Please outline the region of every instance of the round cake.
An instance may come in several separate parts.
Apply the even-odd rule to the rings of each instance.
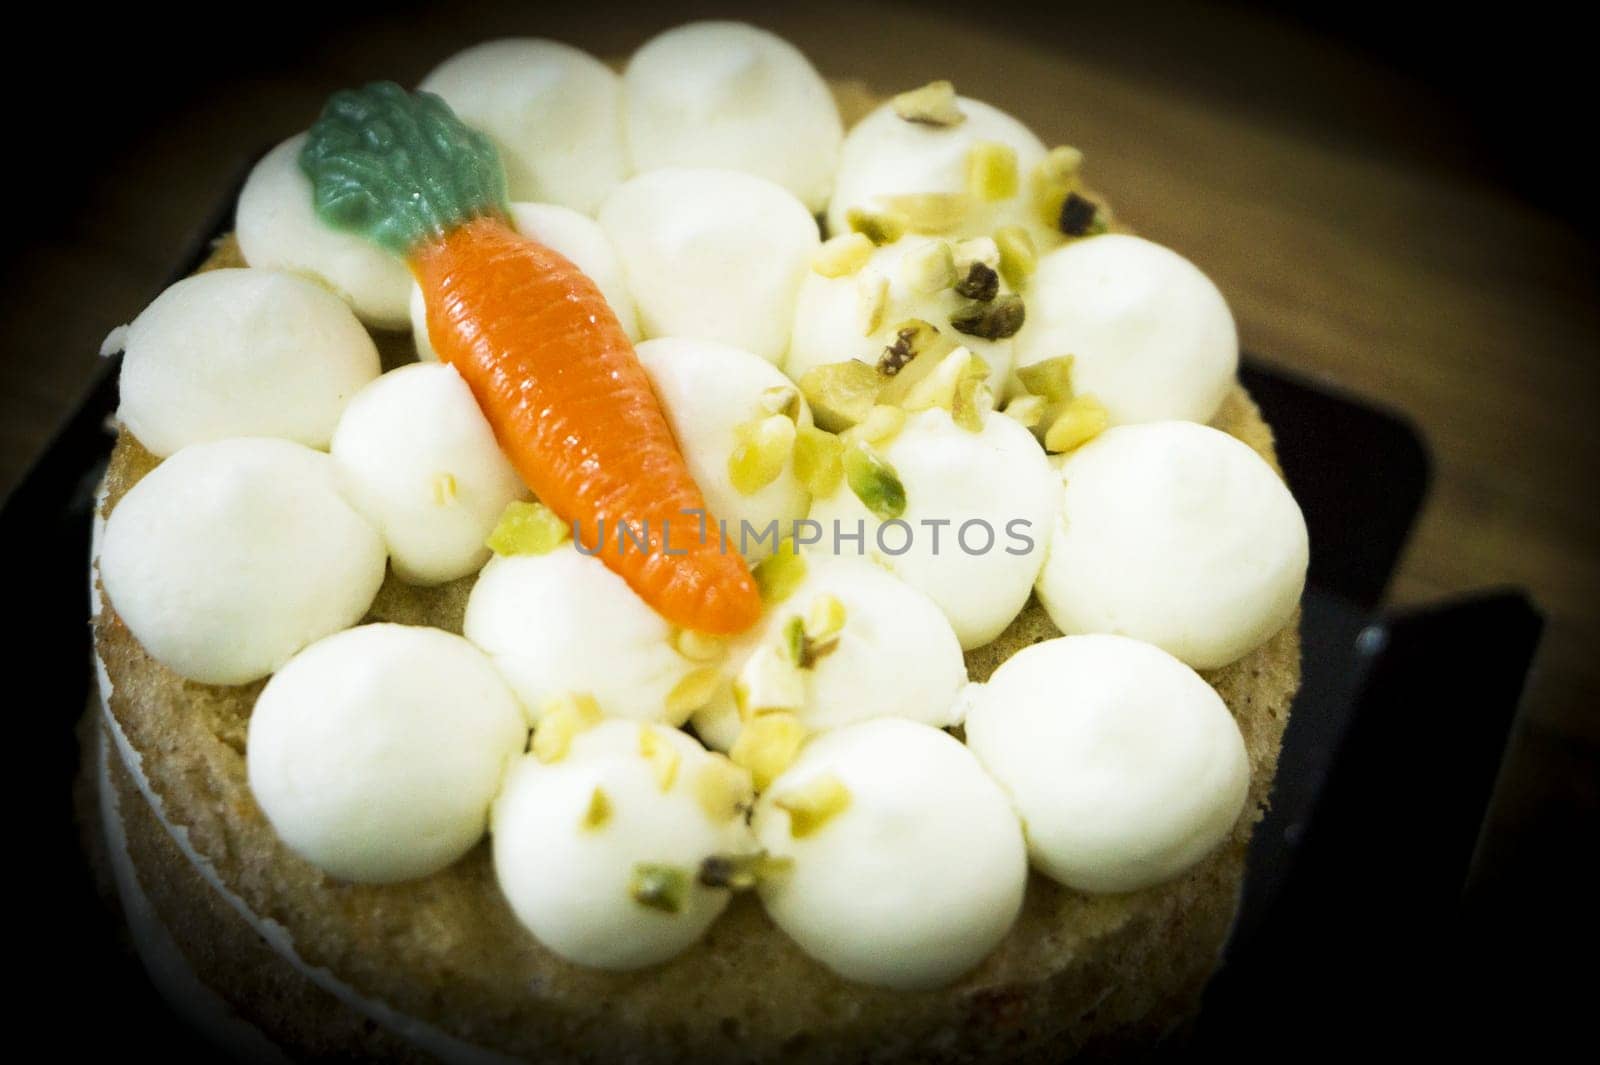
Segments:
[[[333,103],[315,128],[260,163],[241,201],[238,228],[202,268],[212,287],[168,290],[126,333],[122,422],[99,506],[94,631],[104,712],[102,807],[128,917],[183,1009],[243,1053],[403,1061],[1048,1061],[1148,1049],[1191,1019],[1233,923],[1251,832],[1266,806],[1298,671],[1304,528],[1277,474],[1270,431],[1234,376],[1238,344],[1220,297],[1187,261],[1127,234],[1079,180],[1076,152],[1045,148],[1012,118],[937,83],[881,103],[849,85],[830,93],[792,47],[752,28],[711,22],[673,29],[640,49],[622,75],[554,41],[498,41],[449,60],[422,85],[437,97],[372,87]],[[382,113],[437,130],[445,151],[497,159],[506,230],[544,269],[577,275],[565,292],[647,376],[704,515],[793,529],[753,546],[726,530],[720,559],[649,560],[696,570],[698,595],[675,601],[603,540],[585,542],[584,494],[562,495],[560,470],[474,369],[469,340],[497,327],[451,317],[481,290],[459,281],[474,214],[448,217],[398,256],[331,187],[360,171],[332,126]],[[685,852],[689,882],[629,851],[632,883],[595,891],[625,832]],[[951,513],[963,538],[949,554],[887,547],[883,531]],[[851,526],[860,513],[879,552],[841,562],[802,525]],[[1029,516],[1013,552],[968,550],[973,515]],[[730,779],[731,818],[708,829],[684,810]],[[661,786],[648,822],[633,822],[633,757]],[[675,483],[659,464],[638,466],[628,490]],[[411,501],[413,466],[449,524]],[[582,823],[549,820],[578,787]],[[740,615],[739,582],[753,580],[758,612]],[[620,131],[596,145],[570,134],[609,124]]]

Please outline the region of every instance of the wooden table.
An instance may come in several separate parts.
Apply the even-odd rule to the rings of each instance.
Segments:
[[[1247,350],[1407,413],[1430,442],[1437,470],[1432,495],[1391,591],[1394,603],[1420,602],[1500,584],[1526,587],[1550,620],[1497,816],[1512,838],[1541,818],[1593,815],[1600,771],[1600,570],[1596,399],[1600,389],[1595,247],[1553,214],[1531,207],[1480,176],[1469,122],[1401,77],[1292,28],[1235,10],[1156,24],[1102,10],[1043,25],[1028,15],[822,2],[760,18],[801,47],[830,75],[863,78],[886,90],[951,76],[962,91],[1013,111],[1050,143],[1071,142],[1086,151],[1092,180],[1143,234],[1180,250],[1209,272],[1232,302]],[[151,299],[231,178],[261,147],[304,127],[330,89],[381,76],[413,83],[445,54],[481,38],[517,33],[558,36],[602,55],[624,55],[655,30],[699,12],[656,5],[637,18],[616,17],[614,8],[545,13],[530,5],[459,3],[444,11],[362,19],[358,25],[229,72],[224,52],[213,90],[144,121],[138,140],[115,149],[85,181],[84,203],[7,268],[5,386],[0,395],[0,490],[9,488],[87,384],[101,337]],[[1436,707],[1444,728],[1454,708]]]

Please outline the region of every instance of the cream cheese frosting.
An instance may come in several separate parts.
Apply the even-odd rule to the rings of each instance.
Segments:
[[[346,301],[363,321],[382,330],[404,329],[408,319],[409,272],[402,260],[353,234],[325,226],[314,212],[311,182],[299,166],[299,157],[307,136],[301,133],[276,146],[254,166],[239,197],[234,230],[244,257],[251,267],[277,269],[308,276],[328,287]]]
[[[1025,648],[1003,664],[976,693],[966,719],[966,741],[979,760],[1009,792],[1025,825],[1031,858],[1041,871],[1071,888],[1099,893],[1132,891],[1173,878],[1205,855],[1229,834],[1247,799],[1249,763],[1238,727],[1218,694],[1195,672],[1157,647],[1117,635],[1064,636]]]
[[[508,765],[524,750],[528,731],[518,704],[487,658],[466,640],[435,628],[373,623],[328,636],[300,652],[272,677],[255,704],[250,720],[247,750],[250,790],[287,847],[336,878],[362,882],[390,882],[424,876],[451,864],[477,842],[485,830],[489,808]]]
[[[661,338],[641,343],[636,350],[692,475],[703,492],[710,514],[726,523],[731,546],[753,561],[771,552],[778,537],[760,535],[773,521],[784,534],[809,511],[810,495],[796,477],[793,462],[785,461],[772,480],[754,492],[741,491],[734,482],[729,463],[740,441],[741,428],[769,417],[786,418],[801,426],[811,425],[811,415],[797,388],[769,362],[741,349],[714,342],[683,338]],[[792,417],[782,408],[792,408]]]
[[[1187,422],[1162,422],[1112,428],[1066,458],[1060,472],[1064,488],[1060,518],[1050,534],[1049,556],[1038,579],[1037,595],[1063,633],[1119,633],[1156,644],[1196,668],[1219,668],[1263,643],[1291,619],[1303,589],[1309,549],[1305,518],[1278,474],[1246,444],[1218,430]]]
[[[639,340],[637,314],[616,253],[604,231],[595,220],[575,210],[555,204],[520,202],[510,204],[512,225],[518,231],[566,257],[594,282],[631,340]],[[419,356],[425,360],[436,360],[437,356],[428,334],[425,303],[420,287],[413,283],[410,290],[409,311],[414,340]]]
[[[344,303],[320,286],[278,270],[226,269],[195,275],[170,286],[135,318],[124,334],[118,418],[150,452],[163,458],[189,445],[242,436],[279,437],[315,448],[326,449],[345,404],[380,372],[378,352],[370,336]]]
[[[286,440],[238,438],[184,448],[160,465],[126,493],[108,518],[99,558],[100,575],[109,600],[142,646],[162,664],[189,679],[212,684],[242,684],[266,676],[311,642],[360,621],[384,578],[386,555],[381,536],[342,496],[330,457]]]
[[[423,79],[418,88],[441,96],[462,120],[488,134],[498,148],[512,200],[560,204],[590,215],[629,171],[623,137],[621,84],[618,75],[589,54],[560,42],[533,37],[487,41],[448,58]]]
[[[1067,244],[1041,257],[1030,285],[1026,322],[1014,345],[1017,369],[1066,354],[1072,357],[1072,387],[1077,393],[1091,395],[1106,409],[1112,425],[1170,419],[1209,422],[1233,384],[1238,364],[1238,338],[1232,314],[1215,284],[1183,256],[1150,241],[1126,234],[1105,234]]]
[[[789,191],[768,180],[737,171],[697,168],[666,168],[643,173],[617,188],[603,204],[598,217],[619,255],[638,311],[642,333],[648,337],[691,337],[731,344],[777,364],[787,347],[796,294],[820,241],[815,218]]]
[[[570,541],[545,554],[495,557],[484,567],[468,599],[463,630],[466,637],[492,657],[535,723],[548,699],[568,693],[589,693],[609,715],[638,719],[667,721],[669,693],[697,666],[673,649],[674,629],[598,558],[583,553]]]
[[[699,872],[706,859],[748,854],[754,850],[750,832],[734,803],[718,805],[705,802],[707,791],[720,791],[723,780],[740,778],[737,770],[677,729],[611,719],[575,735],[562,757],[547,764],[531,753],[513,767],[493,811],[494,864],[501,888],[521,922],[549,949],[578,964],[607,969],[635,969],[667,961],[699,939],[730,901],[729,888],[705,884]]]
[[[906,720],[882,719],[852,725],[814,738],[758,801],[752,823],[758,842],[772,855],[793,860],[790,872],[760,881],[761,898],[771,918],[809,954],[848,980],[901,989],[938,988],[972,968],[1000,942],[1020,910],[1027,874],[1026,850],[1020,825],[1004,793],[962,744],[938,729]]]
[[[956,425],[947,411],[934,409],[910,414],[902,430],[875,450],[892,466],[904,488],[906,502],[901,518],[880,522],[846,483],[828,497],[814,501],[811,516],[825,531],[817,550],[861,554],[874,559],[930,597],[942,609],[966,650],[993,640],[1019,613],[1041,568],[1060,506],[1061,484],[1033,435],[1012,419],[992,413],[984,417],[982,430],[975,433]],[[862,542],[845,540],[864,529]]]
[[[623,78],[627,139],[634,167],[640,171],[669,167],[707,167],[744,171],[783,185],[814,214],[826,207],[843,138],[842,121],[829,88],[806,57],[790,43],[762,29],[740,22],[706,21],[680,25],[653,38],[633,54]]]
[[[508,503],[529,494],[499,447],[491,429],[465,382],[453,367],[435,363],[406,365],[383,375],[360,392],[345,411],[333,439],[331,453],[349,499],[383,535],[396,575],[411,583],[432,585],[476,573],[490,557],[485,542]]]

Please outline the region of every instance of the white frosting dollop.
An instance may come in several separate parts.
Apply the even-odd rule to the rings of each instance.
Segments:
[[[242,436],[279,437],[319,449],[327,447],[342,411],[357,391],[379,375],[379,355],[370,337],[343,301],[312,282],[277,271],[256,269],[222,269],[191,276],[166,289],[126,329],[118,418],[149,451],[163,458],[189,445]]]
[[[775,363],[781,360],[788,343],[796,294],[820,241],[815,220],[793,195],[773,182],[737,171],[669,168],[641,174],[614,190],[598,216],[620,257],[645,337],[692,337],[728,343]]]
[[[638,171],[680,166],[742,170],[785,186],[814,214],[826,207],[843,138],[842,120],[827,84],[799,50],[771,33],[740,22],[704,21],[678,26],[654,37],[632,56],[623,79],[627,137],[633,163]]]
[[[923,193],[958,194],[968,191],[968,154],[979,141],[1006,144],[1015,152],[1018,175],[1018,195],[991,203],[975,202],[951,235],[970,237],[988,235],[1001,225],[1024,225],[1041,251],[1061,241],[1061,235],[1034,214],[1028,190],[1029,176],[1046,155],[1045,146],[1023,123],[995,107],[966,97],[957,97],[956,105],[966,118],[954,126],[938,127],[905,120],[896,113],[892,102],[883,104],[851,128],[844,141],[827,216],[829,234],[848,233],[847,212],[852,207],[874,210],[886,206],[881,197]]]
[[[508,503],[529,494],[499,447],[468,386],[452,366],[430,363],[404,366],[383,375],[360,392],[345,411],[333,439],[331,453],[350,500],[383,534],[396,575],[411,583],[430,585],[457,579],[479,570],[490,556],[485,543]]]
[[[273,676],[257,700],[249,724],[247,760],[250,789],[280,838],[296,853],[335,878],[361,882],[392,882],[428,875],[454,862],[480,839],[505,770],[526,746],[527,728],[515,699],[485,656],[464,639],[435,628],[376,623],[328,636],[300,652]]]
[[[832,596],[844,607],[844,622],[833,647],[804,672],[805,703],[794,711],[809,731],[823,731],[878,717],[900,717],[939,727],[960,723],[959,693],[968,681],[961,646],[946,617],[930,598],[881,567],[861,558],[807,555],[805,576],[785,600],[766,611],[759,625],[730,648],[729,671],[739,675],[757,649],[778,644],[794,618],[806,619],[822,598]],[[694,729],[709,746],[726,751],[733,745],[743,724],[731,698],[724,698],[695,714]]]
[[[705,497],[710,515],[726,523],[731,549],[742,551],[748,559],[757,559],[771,552],[777,537],[761,535],[774,520],[781,536],[790,534],[794,520],[805,517],[811,497],[795,475],[792,461],[786,464],[773,482],[746,496],[733,485],[728,463],[739,443],[735,428],[763,416],[762,396],[770,390],[787,390],[799,405],[798,425],[811,425],[811,413],[790,381],[776,367],[747,351],[716,342],[682,338],[662,338],[641,343],[636,349],[690,470]]]
[[[404,329],[408,320],[408,295],[411,278],[404,261],[360,236],[326,226],[314,212],[312,184],[299,165],[299,156],[307,135],[300,133],[269,151],[253,168],[240,195],[236,218],[236,236],[245,261],[252,267],[283,270],[309,276],[338,293],[364,322],[382,329]]]
[[[451,56],[424,78],[418,89],[439,95],[464,122],[488,134],[500,154],[511,200],[556,203],[591,215],[610,190],[628,174],[622,122],[621,78],[599,60],[567,44],[538,38],[513,38],[485,42]]]
[[[926,321],[940,331],[943,337],[983,358],[989,369],[989,385],[996,397],[1003,397],[1009,384],[1014,338],[991,340],[959,333],[950,324],[950,315],[971,303],[949,286],[934,292],[919,291],[904,264],[908,254],[922,251],[943,238],[909,236],[876,250],[857,273],[831,278],[809,271],[798,292],[791,343],[783,365],[786,374],[798,381],[810,368],[851,358],[874,366],[896,336],[897,327],[911,318]],[[887,298],[876,329],[863,331],[861,306],[863,288],[887,282]],[[1002,280],[998,291],[1010,293],[1011,287]]]
[[[312,641],[356,623],[365,614],[384,578],[386,556],[381,536],[342,496],[330,457],[282,439],[241,438],[191,446],[173,455],[131,488],[107,518],[99,560],[100,579],[111,603],[143,648],[160,662],[188,679],[211,684],[243,684],[267,675]]]
[[[493,811],[494,864],[501,888],[520,921],[550,950],[577,964],[612,970],[636,969],[666,961],[697,941],[729,902],[728,889],[703,885],[696,875],[706,857],[748,854],[754,849],[745,820],[736,814],[713,816],[700,800],[697,778],[714,758],[683,732],[654,725],[608,720],[574,736],[567,754],[549,765],[530,754],[513,767]],[[638,901],[633,891],[640,864],[671,867],[685,878],[678,912]],[[642,754],[641,729],[653,733],[653,742],[676,762],[665,787],[662,762]]]
[[[1092,892],[1127,892],[1171,879],[1201,859],[1229,834],[1242,809],[1248,791],[1249,765],[1241,733],[1224,702],[1191,668],[1154,646],[1118,635],[1066,636],[1028,647],[1003,664],[978,691],[966,719],[967,745],[1009,792],[1026,827],[1031,859],[1040,870],[1069,887]]]
[[[902,517],[884,523],[874,516],[845,482],[828,498],[815,500],[810,517],[824,527],[818,551],[867,555],[930,597],[945,613],[965,649],[981,646],[997,637],[1021,610],[1041,568],[1060,506],[1060,482],[1033,435],[1010,417],[989,413],[979,433],[957,426],[947,411],[936,409],[909,414],[903,429],[889,441],[874,448],[896,471],[907,499]],[[865,530],[864,550],[852,539],[860,528]]]
[[[511,207],[512,222],[517,231],[566,257],[596,284],[630,339],[637,341],[639,336],[636,311],[616,253],[604,231],[593,219],[572,209],[553,204],[513,203]],[[428,334],[425,301],[420,286],[412,283],[409,308],[414,341],[419,355],[423,360],[436,360],[437,356]]]
[[[608,715],[644,720],[667,720],[666,695],[696,666],[672,648],[673,628],[597,557],[581,553],[571,541],[545,554],[495,557],[485,566],[471,592],[465,612],[463,635],[491,656],[535,722],[547,700],[564,694],[591,693]]]
[[[980,962],[1005,936],[1020,909],[1027,875],[1027,856],[1021,828],[1006,796],[965,747],[942,731],[907,720],[883,719],[853,725],[815,738],[758,800],[753,825],[758,842],[772,854],[794,860],[792,871],[760,882],[761,898],[774,922],[812,956],[848,980],[900,989],[932,988],[950,982]],[[795,838],[784,802],[830,775],[848,792],[848,804],[803,838]]]
[[[1026,321],[1016,340],[1016,367],[1071,354],[1073,391],[1095,397],[1106,409],[1113,425],[1175,418],[1204,423],[1212,418],[1233,385],[1238,362],[1238,338],[1232,314],[1218,289],[1198,268],[1172,250],[1133,235],[1107,234],[1067,244],[1042,257],[1030,286]]]
[[[1068,634],[1102,632],[1126,635],[1155,644],[1198,669],[1221,667],[1263,643],[1286,624],[1300,600],[1308,562],[1308,533],[1300,509],[1277,473],[1247,445],[1220,431],[1188,422],[1162,422],[1112,428],[1070,455],[1062,465],[1063,505],[1037,585],[1038,596],[1059,629]]]

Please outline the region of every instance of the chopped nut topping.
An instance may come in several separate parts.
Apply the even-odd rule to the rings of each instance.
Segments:
[[[952,248],[948,241],[936,240],[907,251],[900,261],[899,271],[907,286],[914,292],[926,295],[938,292],[953,285],[957,279]]]
[[[1038,257],[1036,247],[1028,231],[1020,226],[1006,226],[996,231],[994,237],[1000,256],[1000,274],[1014,290],[1021,290],[1034,273]]]
[[[735,428],[737,443],[728,460],[729,477],[735,489],[744,495],[754,495],[780,476],[792,453],[796,436],[796,422],[786,414],[772,414],[752,422],[743,423]]]
[[[938,80],[916,89],[900,93],[893,98],[891,105],[896,114],[905,121],[942,128],[952,127],[964,121],[966,116],[959,108],[953,84],[947,80]]]
[[[499,556],[524,555],[540,555],[550,552],[570,539],[571,529],[554,511],[538,502],[514,501],[507,505],[495,527],[484,543]]]
[[[717,662],[725,657],[727,650],[727,642],[722,638],[688,629],[678,629],[673,636],[673,645],[680,655],[694,662]]]
[[[641,905],[669,914],[681,913],[686,903],[690,886],[690,875],[686,869],[673,865],[643,862],[635,864],[629,890],[631,897]]]
[[[966,274],[954,287],[956,293],[964,297],[981,302],[988,302],[996,298],[999,292],[999,275],[993,268],[980,261],[973,261]]]
[[[856,424],[869,413],[876,401],[882,383],[874,367],[853,359],[814,367],[800,376],[799,385],[811,409],[816,425],[829,432],[839,432]]]
[[[691,785],[696,800],[713,823],[719,824],[740,816],[753,802],[753,783],[750,773],[720,754],[713,754],[710,759],[695,772]]]
[[[805,740],[806,730],[794,714],[785,712],[756,715],[746,722],[730,753],[733,763],[750,771],[756,790],[764,790],[793,762]]]
[[[1008,199],[1017,194],[1019,182],[1016,152],[1010,145],[992,141],[979,141],[972,145],[967,158],[967,185],[970,194],[978,200],[992,202]]]
[[[742,667],[738,681],[741,697],[741,716],[752,716],[775,712],[797,710],[804,704],[806,697],[805,679],[798,665],[802,649],[791,649],[785,632],[783,644],[759,646]]]
[[[819,776],[799,787],[788,791],[773,800],[773,805],[789,814],[791,837],[798,839],[809,837],[821,830],[835,817],[847,810],[851,802],[851,793],[838,777],[831,773]]]
[[[801,397],[797,388],[789,383],[770,387],[762,391],[758,405],[762,415],[781,415],[793,421],[798,419],[801,409]]]
[[[896,375],[917,356],[933,347],[940,334],[936,327],[922,319],[909,319],[896,327],[894,341],[885,348],[877,363],[877,369],[880,374],[891,377]]]
[[[1025,307],[1020,297],[1014,294],[1005,294],[987,303],[974,303],[951,315],[950,324],[957,332],[990,340],[997,340],[1013,336],[1021,329],[1025,319]]]
[[[824,594],[817,597],[812,601],[805,623],[806,634],[814,641],[825,641],[836,637],[842,632],[847,620],[847,610],[843,603],[833,594]]]
[[[783,649],[789,661],[796,666],[800,665],[803,654],[806,637],[803,618],[797,615],[790,618],[783,630]]]
[[[814,271],[824,277],[835,278],[851,275],[860,270],[870,258],[875,246],[873,240],[862,232],[850,232],[832,238],[822,244],[813,256],[811,264]]]
[[[1014,398],[1004,408],[1003,413],[1030,429],[1037,427],[1043,419],[1048,404],[1042,396],[1027,395]]]
[[[681,760],[680,753],[656,732],[655,727],[649,724],[641,724],[639,735],[639,754],[651,764],[661,791],[665,792],[670,790],[676,779]]]
[[[904,426],[906,415],[904,410],[897,406],[881,404],[875,406],[861,422],[841,435],[846,444],[852,440],[861,440],[870,443],[883,443],[893,438]]]
[[[435,504],[441,506],[453,505],[457,500],[458,492],[457,480],[453,474],[446,472],[437,475],[433,482],[433,495]]]
[[[753,853],[708,856],[702,863],[698,875],[699,882],[708,888],[724,888],[739,891],[752,889],[763,879],[785,874],[793,867],[792,859],[770,855],[764,849]]]
[[[979,237],[960,242],[953,247],[953,252],[958,276],[966,276],[975,261],[998,271],[1000,264],[1000,252],[995,240],[989,237]]]
[[[690,672],[683,677],[666,696],[665,705],[668,722],[676,727],[682,726],[694,712],[708,705],[716,695],[724,679],[721,670],[714,666],[707,666]]]
[[[1105,429],[1109,422],[1109,415],[1103,406],[1089,394],[1073,397],[1062,413],[1052,422],[1045,435],[1045,447],[1047,451],[1057,453],[1067,452],[1089,441]]]
[[[1072,397],[1072,371],[1074,358],[1071,354],[1051,358],[1017,368],[1016,374],[1024,389],[1032,395],[1042,397],[1051,402],[1062,402]]]
[[[575,736],[599,723],[603,716],[597,701],[589,693],[572,693],[553,697],[543,704],[533,738],[533,752],[540,761],[547,764],[558,762],[566,755]]]
[[[875,211],[859,207],[851,207],[846,213],[847,224],[852,232],[862,234],[874,245],[881,246],[894,243],[906,233],[910,222],[903,216],[891,211]]]
[[[966,193],[938,193],[931,192],[888,195],[878,197],[892,213],[905,219],[906,227],[912,232],[922,234],[940,234],[949,232],[961,225],[972,210],[972,199]]]
[[[753,572],[763,603],[770,607],[784,601],[805,578],[807,571],[806,559],[791,540],[782,541],[773,553],[757,565]]]
[[[957,347],[939,361],[931,373],[927,374],[908,392],[903,401],[905,409],[915,411],[937,408],[952,410],[960,383],[966,380],[986,380],[989,369],[986,362],[964,347]]]
[[[842,616],[836,629],[821,635],[814,635],[807,620],[795,614],[786,624],[783,631],[783,649],[786,657],[797,669],[812,670],[818,661],[835,650],[838,644],[838,636],[843,624]],[[839,602],[830,596],[834,603]]]
[[[903,514],[906,504],[905,489],[894,468],[864,441],[854,440],[846,446],[843,456],[844,473],[848,485],[870,512],[881,520],[897,518]]]
[[[610,820],[612,813],[612,805],[603,790],[597,786],[593,790],[590,801],[580,824],[583,829],[592,831],[600,829]]]
[[[1057,228],[1066,236],[1079,237],[1106,231],[1106,226],[1100,215],[1099,207],[1095,202],[1073,192],[1067,195],[1061,207],[1057,222]]]
[[[889,285],[887,277],[874,274],[860,276],[856,284],[858,324],[863,336],[869,336],[880,327],[889,301]]]
[[[794,469],[796,477],[814,497],[825,498],[836,490],[843,477],[842,456],[843,444],[836,435],[814,427],[804,426],[799,428],[794,453]]]

